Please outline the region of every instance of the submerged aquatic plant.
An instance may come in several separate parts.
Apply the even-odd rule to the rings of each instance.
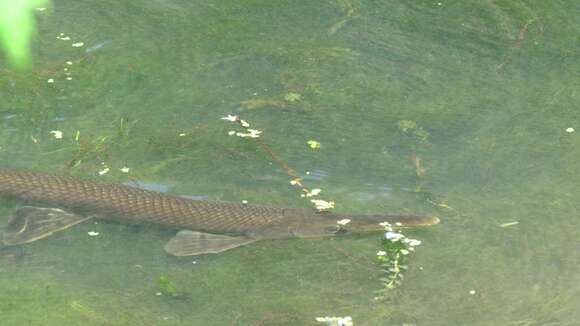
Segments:
[[[6,54],[8,60],[13,67],[20,69],[27,68],[30,62],[30,45],[32,37],[36,29],[35,27],[34,10],[38,7],[48,4],[48,0],[0,0],[0,45]]]
[[[423,143],[429,143],[429,136],[431,135],[414,121],[410,120],[402,120],[397,122],[397,126],[399,130],[408,135]]]
[[[313,189],[311,190],[306,187],[303,182],[303,178],[298,175],[295,170],[291,168],[273,152],[267,144],[261,141],[260,137],[262,131],[250,128],[250,124],[236,115],[227,115],[226,117],[222,117],[221,119],[239,124],[243,128],[245,129],[245,132],[234,131],[234,130],[228,132],[228,135],[233,136],[237,136],[243,138],[249,138],[254,140],[262,150],[264,150],[274,162],[275,162],[284,170],[286,174],[292,178],[290,184],[299,188],[302,191],[301,198],[308,198],[318,196],[322,189]],[[317,211],[322,212],[328,211],[334,208],[335,203],[332,201],[328,201],[320,199],[310,199],[310,201],[315,207]]]
[[[179,290],[177,285],[175,283],[169,276],[165,275],[161,275],[157,280],[157,286],[159,290],[156,294],[158,296],[165,296],[169,298],[184,301],[190,301],[191,297],[190,293]]]
[[[160,290],[159,294],[160,293],[167,296],[171,297],[175,297],[179,296],[179,294],[176,287],[174,283],[168,276],[162,275],[158,278],[158,287]]]
[[[414,239],[408,238],[402,233],[393,229],[392,225],[387,222],[380,223],[384,227],[385,233],[382,242],[382,248],[375,254],[386,275],[380,279],[382,282],[382,288],[375,299],[380,300],[385,299],[387,293],[401,284],[403,279],[403,272],[408,268],[406,262],[411,253],[414,252],[416,246],[420,245],[421,241]]]
[[[374,299],[380,300],[384,299],[387,293],[401,284],[403,279],[403,273],[407,268],[406,261],[409,256],[421,242],[419,240],[407,238],[403,233],[394,230],[392,225],[386,222],[380,224],[384,227],[385,232],[382,242],[382,250],[377,252],[377,258],[386,275],[380,279],[383,284],[378,296]],[[250,128],[250,123],[236,115],[229,115],[220,119],[236,123],[246,130],[245,132],[233,131],[229,131],[228,134],[237,136],[243,138],[252,138],[292,179],[289,184],[299,187],[302,191],[301,197],[305,198],[310,198],[318,195],[322,191],[319,189],[308,189],[303,183],[303,179],[283,161],[275,155],[269,147],[260,139],[261,131]],[[413,131],[414,136],[418,138],[426,141],[429,135],[425,132],[412,121],[403,121],[399,123],[399,127],[403,132]],[[330,325],[352,325],[352,319],[339,317],[318,317],[317,321],[322,322],[326,322]],[[334,202],[317,199],[310,199],[318,211],[327,211],[334,208]],[[337,222],[339,229],[351,221],[346,219]]]

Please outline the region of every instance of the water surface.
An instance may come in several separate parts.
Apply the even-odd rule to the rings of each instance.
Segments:
[[[361,235],[342,238],[262,242],[216,256],[168,258],[161,247],[176,231],[147,226],[126,226],[102,222],[85,224],[34,244],[0,251],[0,311],[4,323],[41,325],[314,325],[316,316],[352,316],[356,325],[575,325],[579,319],[580,270],[578,193],[580,147],[578,1],[511,2],[327,0],[323,1],[54,1],[54,10],[39,13],[35,68],[29,73],[15,73],[2,64],[0,80],[0,163],[4,166],[99,178],[109,181],[162,185],[171,193],[282,206],[307,207],[282,170],[252,143],[226,134],[234,127],[219,117],[237,113],[261,131],[274,152],[302,175],[314,171],[306,182],[337,203],[337,212],[406,212],[436,214],[443,222],[437,227],[406,232],[424,242],[412,259],[403,285],[385,302],[373,300],[382,273],[375,260],[381,235]],[[159,277],[168,277],[183,296],[159,295]],[[2,226],[18,202],[2,200]],[[322,144],[317,151],[307,146],[310,139]],[[63,131],[63,139],[55,139],[53,130]]]

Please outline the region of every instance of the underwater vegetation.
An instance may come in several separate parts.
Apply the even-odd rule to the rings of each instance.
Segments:
[[[35,33],[35,22],[34,13],[40,7],[49,3],[49,0],[21,0],[17,1],[9,0],[0,0],[0,48],[2,48],[10,64],[17,69],[22,70],[29,67],[31,62],[31,45],[32,38]],[[41,9],[46,11],[46,8]]]

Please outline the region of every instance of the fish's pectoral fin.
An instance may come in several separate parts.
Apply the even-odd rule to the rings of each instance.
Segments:
[[[182,230],[177,233],[165,246],[164,248],[167,253],[174,256],[190,256],[214,253],[218,253],[257,241],[256,239],[251,238],[244,236],[231,236],[218,234],[206,233],[189,230]]]
[[[18,245],[33,242],[49,236],[57,232],[83,222],[92,218],[71,213],[55,208],[43,208],[28,206],[23,206],[16,210],[6,226],[2,235],[2,243],[5,245]]]

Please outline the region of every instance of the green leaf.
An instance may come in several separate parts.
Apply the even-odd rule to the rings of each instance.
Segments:
[[[30,66],[30,42],[35,30],[34,10],[38,7],[48,4],[48,0],[0,0],[0,45],[4,50],[11,65],[18,69],[24,69]]]

